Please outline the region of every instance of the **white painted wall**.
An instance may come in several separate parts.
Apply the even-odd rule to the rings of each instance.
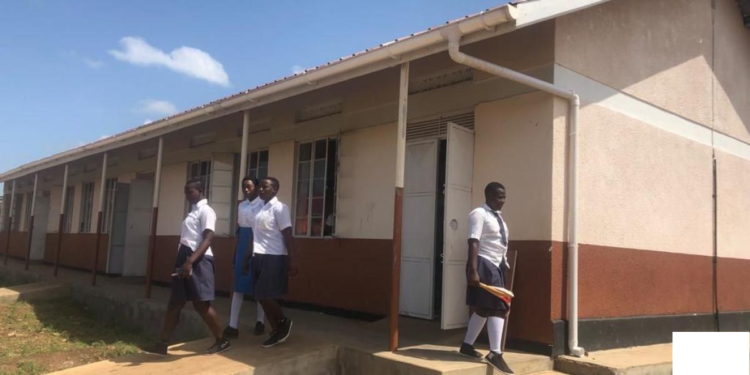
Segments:
[[[388,124],[342,133],[339,158],[340,168],[338,179],[338,190],[336,230],[336,236],[347,238],[391,239],[393,235],[393,221],[395,185],[396,124]]]

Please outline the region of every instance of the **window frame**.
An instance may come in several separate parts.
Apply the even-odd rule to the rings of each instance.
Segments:
[[[63,233],[72,233],[72,228],[73,220],[72,222],[73,214],[73,206],[75,202],[75,185],[70,185],[65,190],[66,196],[61,198],[65,200],[65,208],[63,228]]]
[[[95,182],[83,182],[82,187],[80,207],[79,228],[79,233],[91,233],[93,210]]]
[[[293,237],[298,238],[317,238],[336,237],[336,224],[338,192],[339,160],[341,145],[340,135],[335,135],[316,138],[297,142],[295,149],[294,184],[292,208],[293,212],[292,218],[294,228],[293,233]],[[310,162],[310,170],[308,186],[306,221],[307,226],[305,234],[298,233],[298,213],[300,169],[300,148],[306,144],[311,144],[309,164]],[[312,226],[313,216],[312,207],[314,198],[313,194],[315,178],[315,164],[316,160],[325,160],[325,171],[323,177],[323,217],[314,219],[321,219],[321,231],[319,235],[312,234]],[[326,208],[328,201],[328,192],[329,154],[331,141],[336,141],[336,150],[333,162],[333,192],[331,196],[332,204],[332,208],[330,213],[326,212]],[[320,141],[326,141],[325,159],[315,159],[315,145]],[[328,214],[333,214],[334,222],[333,228],[330,234],[326,234],[325,225]]]
[[[197,159],[199,160],[188,161],[187,166],[187,181],[197,178],[203,179],[204,183],[204,198],[210,203],[210,194],[211,190],[210,188],[212,171],[213,171],[213,159]],[[208,173],[205,175],[192,176],[192,169],[193,165],[198,164],[199,166],[199,174],[202,170],[202,164],[207,162],[208,168],[207,166]],[[190,212],[191,207],[189,203],[185,200],[185,206],[184,213],[183,217],[186,217]]]
[[[262,148],[247,152],[246,168],[244,176],[248,176],[259,180],[262,178],[268,177],[268,173],[270,161],[270,153],[268,148]],[[266,159],[265,175],[261,176],[259,172],[260,172],[261,168],[260,169],[261,156],[262,152],[266,154]],[[252,155],[258,154],[257,166],[253,167],[252,162]],[[251,174],[252,170],[256,170],[255,175]]]

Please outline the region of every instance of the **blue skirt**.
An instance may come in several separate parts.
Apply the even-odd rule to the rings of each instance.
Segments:
[[[240,227],[235,255],[234,268],[234,291],[239,293],[248,294],[253,294],[253,287],[252,270],[246,275],[242,273],[243,266],[242,262],[247,251],[253,251],[248,248],[252,245],[253,237],[252,228],[246,227]],[[251,263],[252,258],[250,260]]]

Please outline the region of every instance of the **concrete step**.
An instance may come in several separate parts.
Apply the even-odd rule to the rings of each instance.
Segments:
[[[6,304],[18,301],[34,301],[49,300],[69,297],[71,293],[70,285],[58,282],[48,281],[42,281],[29,284],[0,288],[0,304]]]
[[[567,356],[558,357],[553,365],[555,370],[574,375],[672,375],[672,344],[662,344],[641,347],[592,352],[582,358]]]
[[[342,375],[356,374],[361,375],[389,374],[428,375],[446,374],[455,375],[486,375],[492,373],[488,365],[482,361],[474,360],[459,356],[455,347],[432,345],[420,345],[399,349],[395,354],[387,351],[375,352],[346,347],[339,349],[339,363]],[[552,370],[553,362],[549,357],[524,353],[507,352],[504,357],[515,374],[523,375]]]

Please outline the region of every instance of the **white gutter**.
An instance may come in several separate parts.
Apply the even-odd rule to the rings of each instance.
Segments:
[[[444,36],[449,42],[449,54],[454,61],[460,64],[498,76],[515,82],[520,83],[565,99],[569,102],[570,140],[570,152],[569,199],[570,203],[569,216],[569,236],[568,293],[569,299],[568,303],[569,337],[568,344],[571,354],[581,357],[585,354],[585,350],[578,346],[578,251],[577,228],[577,204],[578,154],[578,114],[580,106],[579,96],[575,92],[492,63],[467,55],[459,50],[461,36],[465,33],[457,27],[444,30]]]
[[[500,24],[514,20],[518,12],[515,6],[507,4],[418,34],[388,43],[349,58],[343,58],[338,61],[316,69],[251,90],[242,94],[220,100],[214,103],[147,125],[132,130],[125,133],[42,159],[16,168],[0,175],[0,182],[73,161],[93,154],[110,150],[158,136],[168,131],[176,130],[186,122],[204,115],[211,115],[239,105],[258,102],[280,92],[316,84],[321,80],[386,60],[398,60],[402,55],[444,42],[441,32],[446,28],[457,28],[464,35],[487,29],[491,29]]]

